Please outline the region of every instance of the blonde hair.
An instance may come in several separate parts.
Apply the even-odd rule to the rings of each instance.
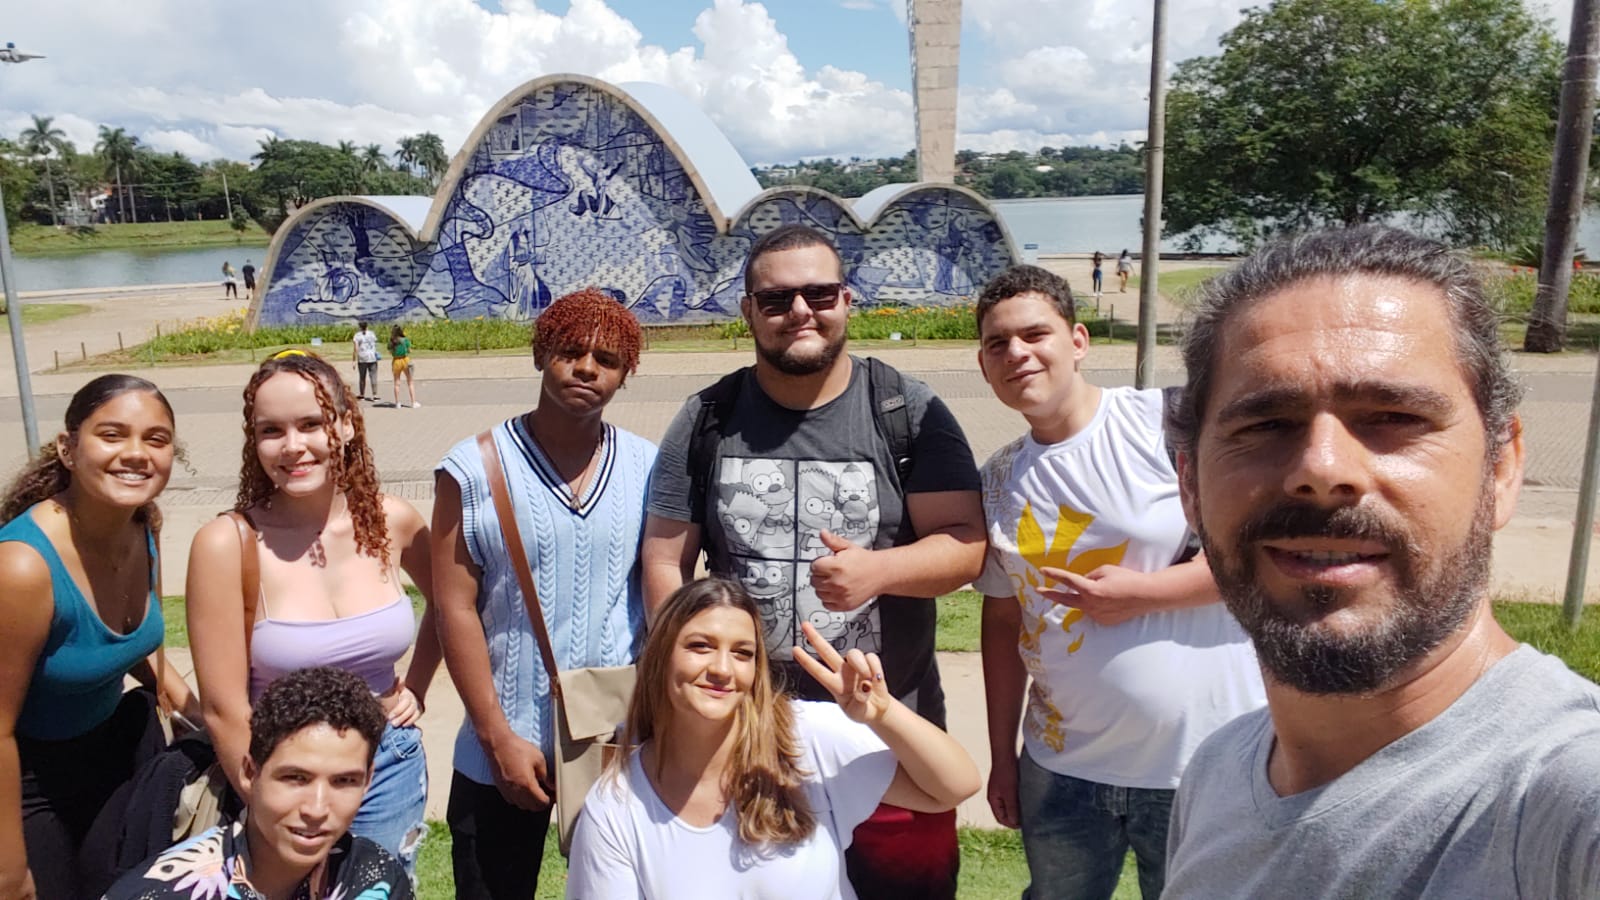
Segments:
[[[735,715],[734,745],[724,777],[724,789],[736,813],[740,839],[748,844],[793,844],[808,838],[816,828],[816,818],[801,788],[807,773],[799,766],[802,752],[796,739],[793,711],[786,696],[775,688],[757,608],[740,584],[720,578],[706,578],[685,584],[670,596],[657,613],[638,662],[638,677],[624,732],[624,746],[636,748],[646,740],[655,740],[659,761],[671,752],[670,722],[672,717],[668,693],[670,661],[680,632],[689,621],[708,608],[731,607],[749,614],[757,634],[754,681]]]

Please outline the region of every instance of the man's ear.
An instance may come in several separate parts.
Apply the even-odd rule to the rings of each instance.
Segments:
[[[1180,499],[1185,516],[1192,529],[1198,532],[1199,516],[1199,506],[1194,459],[1188,451],[1178,451],[1176,455],[1176,469],[1180,491]]]
[[[252,757],[247,752],[244,756],[240,777],[240,792],[246,807],[250,804],[253,791],[253,786],[260,773]]]
[[[749,295],[747,294],[741,297],[740,304],[740,309],[741,317],[745,320],[746,326],[753,331],[753,321],[752,316],[753,302]]]
[[[1523,480],[1525,461],[1525,452],[1522,423],[1519,415],[1513,415],[1499,450],[1499,456],[1494,465],[1492,473],[1495,505],[1494,528],[1498,530],[1506,525],[1514,513]]]

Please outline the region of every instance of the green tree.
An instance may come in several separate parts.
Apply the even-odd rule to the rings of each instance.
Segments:
[[[53,126],[53,117],[32,115],[33,124],[22,131],[19,137],[22,146],[30,156],[43,158],[45,164],[52,225],[59,225],[58,211],[54,187],[54,174],[50,160],[52,154],[63,155],[69,146],[64,131]]]
[[[1424,217],[1457,243],[1510,242],[1545,200],[1541,183],[1549,167],[1560,65],[1560,52],[1549,30],[1515,0],[1279,0],[1267,7],[1246,10],[1240,24],[1222,38],[1220,55],[1186,61],[1177,68],[1168,99],[1165,217],[1170,234],[1222,233],[1248,247],[1276,231],[1331,223],[1352,224],[1405,214]]]
[[[33,189],[35,175],[27,164],[28,153],[12,141],[0,137],[0,183],[4,196],[4,213],[9,221],[16,222],[20,221],[25,196]]]
[[[119,222],[128,219],[127,209],[124,204],[123,173],[134,174],[138,138],[130,135],[121,127],[113,128],[103,125],[99,129],[99,138],[94,151],[102,162],[105,174],[114,176],[118,196]],[[137,210],[135,207],[132,217],[133,221],[137,222]]]
[[[449,159],[440,136],[430,132],[425,132],[416,136],[414,150],[416,163],[423,171],[430,184],[436,186],[442,178],[449,164]]]

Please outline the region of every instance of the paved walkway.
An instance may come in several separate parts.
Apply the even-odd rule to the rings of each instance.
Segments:
[[[1517,358],[1530,392],[1523,408],[1530,454],[1529,483],[1512,523],[1496,536],[1495,587],[1545,601],[1557,598],[1564,581],[1595,359],[1590,355]],[[422,349],[418,367],[420,410],[368,405],[364,416],[386,489],[412,501],[426,517],[432,510],[431,471],[453,443],[535,404],[537,379],[528,356],[431,357]],[[163,567],[166,584],[182,585],[190,539],[201,524],[231,505],[240,452],[240,391],[254,366],[167,366],[136,370],[162,385],[174,405],[188,458],[161,499],[167,522]],[[41,430],[47,438],[58,428],[69,396],[90,376],[84,372],[50,373],[53,351],[84,347],[90,355],[117,348],[117,342],[138,343],[157,326],[232,309],[210,285],[134,291],[75,292],[24,301],[88,303],[92,312],[26,330]],[[890,363],[927,381],[953,409],[981,460],[1025,429],[1021,417],[994,401],[978,371],[973,347],[905,346],[873,351]],[[608,412],[611,422],[657,441],[686,396],[751,358],[747,342],[724,352],[649,351]],[[987,771],[987,747],[980,666],[975,654],[941,654],[953,732]],[[442,818],[452,742],[463,712],[446,673],[440,671],[424,721],[431,772],[439,788],[430,796],[429,817]],[[0,468],[10,472],[23,461],[23,440],[8,342],[0,353]],[[1135,350],[1128,345],[1092,347],[1086,366],[1091,378],[1102,385],[1131,384]],[[995,824],[981,795],[960,807],[962,822],[987,826]],[[1171,347],[1157,353],[1158,382],[1175,383],[1182,366]],[[1592,596],[1600,591],[1600,552],[1593,552],[1589,576]],[[341,361],[347,350],[330,346],[328,357]],[[1173,310],[1163,308],[1161,319],[1171,321]]]

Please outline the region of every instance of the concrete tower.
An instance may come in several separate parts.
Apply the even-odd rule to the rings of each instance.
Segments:
[[[920,181],[953,182],[955,173],[955,152],[961,0],[906,0],[911,43],[911,56],[918,158],[918,177]]]

